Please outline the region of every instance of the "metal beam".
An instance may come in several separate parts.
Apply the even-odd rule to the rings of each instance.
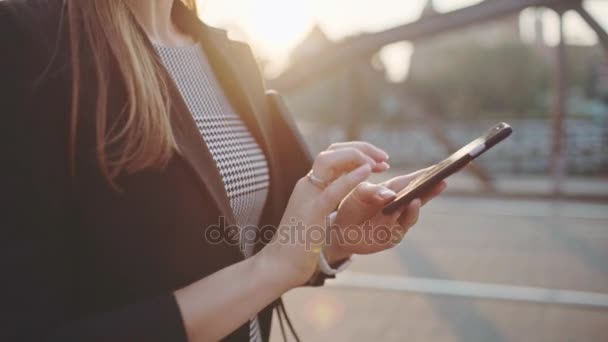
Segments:
[[[413,41],[440,34],[444,32],[492,20],[519,12],[529,7],[560,7],[573,8],[583,0],[501,0],[499,1],[486,1],[461,9],[427,18],[378,33],[363,34],[346,40],[333,46],[331,50],[324,51],[304,65],[301,63],[292,67],[284,73],[282,77],[269,82],[272,86],[284,91],[299,87],[313,80],[327,70],[340,65],[356,56],[371,56],[388,44],[403,41]]]
[[[608,34],[606,31],[595,19],[580,3],[574,8],[576,11],[583,19],[595,32],[601,45],[602,45],[608,58]]]
[[[551,169],[553,181],[553,189],[554,195],[559,195],[562,191],[562,184],[565,176],[566,170],[565,144],[564,119],[566,115],[567,101],[567,89],[568,85],[567,76],[567,55],[564,28],[564,13],[559,11],[559,33],[560,39],[559,43],[555,48],[555,53],[556,57],[555,64],[555,104],[553,116],[553,139],[552,148]]]

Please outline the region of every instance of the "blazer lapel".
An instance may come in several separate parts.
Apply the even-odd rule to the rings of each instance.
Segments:
[[[227,36],[225,31],[209,27],[205,24],[179,1],[176,1],[174,10],[176,18],[182,27],[187,32],[193,33],[202,44],[219,81],[228,98],[235,109],[240,115],[265,154],[269,166],[270,182],[269,196],[264,213],[266,221],[275,223],[282,215],[282,208],[273,204],[280,200],[280,173],[278,172],[271,132],[272,124],[268,116],[260,112],[266,109],[263,84],[260,79],[259,85],[251,81],[257,79],[257,65],[251,62],[252,58],[248,54],[247,48],[241,44],[230,41]],[[254,90],[258,90],[259,94],[251,94]],[[259,89],[249,89],[248,84],[252,88],[259,88]],[[258,103],[254,99],[259,99]]]
[[[180,92],[169,73],[163,68],[161,68],[161,73],[167,84],[171,101],[171,115],[170,120],[178,149],[177,153],[190,167],[198,180],[199,185],[211,195],[220,214],[225,220],[226,225],[231,227],[236,225],[236,221],[220,174],[215,161],[201,135],[191,113]],[[145,39],[146,44],[148,48],[155,57],[160,66],[162,62],[154,47],[145,33],[142,27],[138,25],[139,30]],[[234,235],[228,238],[235,239]],[[181,3],[180,0],[175,3]]]
[[[267,114],[263,112],[267,107],[265,103],[266,99],[262,83],[251,82],[259,76],[252,74],[257,71],[257,65],[250,63],[252,65],[240,64],[252,59],[245,54],[244,47],[231,45],[224,33],[208,27],[203,43],[212,65],[229,99],[246,124],[265,154],[269,169],[270,183],[269,196],[264,213],[265,221],[274,222],[282,216],[282,207],[272,204],[280,202],[280,175],[275,157],[276,153],[271,133],[272,125]],[[250,86],[258,89],[250,89],[246,86]],[[251,94],[257,90],[259,94]]]
[[[270,132],[272,125],[269,118],[260,112],[265,109],[265,102],[257,102],[253,99],[265,100],[264,88],[260,80],[260,85],[250,81],[260,77],[252,73],[257,71],[257,65],[241,65],[238,57],[243,55],[241,47],[237,47],[227,37],[225,31],[208,27],[180,1],[176,1],[174,7],[174,17],[183,30],[193,35],[202,45],[221,85],[231,103],[238,112],[265,154],[269,166],[270,182],[269,196],[263,213],[264,223],[278,223],[282,215],[282,207],[273,204],[282,202],[280,188],[280,173],[277,168],[274,150]],[[202,187],[210,193],[220,211],[221,215],[226,218],[226,225],[234,226],[236,222],[217,166],[194,121],[193,117],[169,74],[163,68],[163,75],[168,81],[172,105],[171,121],[180,154],[196,174]],[[147,40],[149,47],[162,65],[160,58],[151,43]],[[260,93],[253,97],[247,85],[257,89]],[[243,59],[251,59],[249,55]]]
[[[234,108],[240,115],[258,143],[266,154],[269,152],[267,141],[267,135],[264,131],[263,122],[260,122],[259,107],[252,99],[248,88],[243,85],[248,85],[246,74],[247,70],[238,63],[238,56],[239,52],[228,39],[224,31],[208,27],[201,22],[200,30],[200,39],[213,69],[224,91]]]
[[[236,221],[225,188],[221,175],[207,145],[204,141],[191,114],[180,93],[174,84],[169,83],[170,93],[174,110],[171,114],[171,122],[178,149],[178,154],[187,162],[198,178],[199,184],[209,192],[219,210],[222,217],[224,217],[228,226],[232,226],[236,225]]]

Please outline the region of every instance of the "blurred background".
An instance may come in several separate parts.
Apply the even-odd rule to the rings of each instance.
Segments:
[[[515,135],[462,173],[450,179],[447,194],[425,208],[422,219],[403,244],[394,250],[373,256],[357,258],[351,269],[324,288],[294,290],[286,296],[287,306],[304,341],[608,341],[608,33],[608,1],[585,0],[201,0],[201,16],[212,25],[226,28],[234,39],[248,41],[254,49],[269,86],[282,92],[313,153],[333,142],[347,140],[367,140],[390,152],[392,169],[376,181],[407,173],[437,162],[496,123],[504,120],[513,126]],[[274,325],[273,340],[280,341],[278,324]]]

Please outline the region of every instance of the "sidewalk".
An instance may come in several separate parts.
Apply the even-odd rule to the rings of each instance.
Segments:
[[[521,200],[462,197],[453,195],[439,198],[424,208],[420,221],[401,245],[392,250],[374,256],[360,256],[355,259],[350,271],[371,275],[386,275],[433,280],[449,280],[520,287],[569,290],[608,295],[608,203],[588,203],[575,201]],[[285,296],[286,306],[303,341],[416,341],[431,342],[584,341],[605,341],[608,331],[608,310],[583,306],[550,304],[551,298],[546,303],[447,296],[421,292],[381,290],[372,287],[355,289],[329,286],[322,288],[293,290]],[[275,320],[271,342],[281,342],[279,326]]]

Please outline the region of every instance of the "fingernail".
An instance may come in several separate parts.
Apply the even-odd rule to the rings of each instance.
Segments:
[[[412,201],[412,204],[418,207],[420,207],[422,203],[423,202],[419,199],[414,199],[416,200]]]
[[[390,165],[386,162],[383,162],[379,164],[382,165],[385,170],[386,170],[390,169]]]
[[[360,174],[365,174],[371,172],[371,166],[368,164],[364,164],[358,168],[358,170],[354,171]]]
[[[379,191],[378,195],[383,199],[387,199],[392,198],[396,196],[396,193],[393,191],[389,189],[384,189],[380,191]]]

